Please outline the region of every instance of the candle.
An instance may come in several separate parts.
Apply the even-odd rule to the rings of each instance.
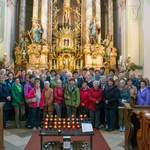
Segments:
[[[75,126],[72,126],[72,129],[75,130]]]
[[[52,125],[50,125],[49,128],[52,129]]]
[[[57,115],[53,116],[56,118],[57,118]]]
[[[76,123],[73,121],[72,124],[73,125]]]
[[[73,121],[76,119],[72,118],[72,122]]]
[[[67,126],[67,127],[69,131],[71,127],[69,126]]]
[[[53,118],[53,115],[49,116],[52,118]]]
[[[57,125],[57,122],[54,122],[54,125]]]
[[[58,133],[61,133],[61,129],[60,130],[59,128]]]
[[[49,118],[49,115],[47,113],[46,118]]]
[[[77,117],[76,119],[77,123],[79,120]]]
[[[57,129],[57,126],[55,124],[54,129]]]
[[[45,122],[45,125],[48,125],[48,122]]]
[[[61,129],[61,126],[58,126],[58,129]]]
[[[51,123],[53,120],[53,118],[50,118]]]
[[[87,117],[87,115],[84,115],[85,120]]]
[[[67,125],[70,125],[70,122],[67,122]]]
[[[65,124],[63,127],[64,131],[66,128]]]
[[[61,125],[61,122],[58,122],[58,125]]]
[[[48,122],[48,118],[47,119],[46,117],[45,122]]]
[[[70,118],[68,118],[67,121],[70,121]]]
[[[48,126],[45,126],[45,130],[49,129],[48,128]]]
[[[84,117],[82,116],[84,115],[80,115],[80,118]]]
[[[83,118],[79,119],[82,121],[83,121]]]
[[[72,118],[74,118],[74,115],[72,115]]]
[[[64,122],[67,120],[64,118],[63,121]]]
[[[76,122],[76,125],[79,125],[79,122]]]
[[[64,121],[63,124],[64,125],[67,123]]]
[[[79,127],[81,126],[77,125],[77,129],[81,128]]]
[[[58,121],[61,122],[61,118],[59,118]]]

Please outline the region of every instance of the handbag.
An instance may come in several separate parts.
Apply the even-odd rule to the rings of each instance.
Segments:
[[[36,97],[30,99],[29,100],[28,98],[26,102],[29,103],[34,103],[38,100],[37,99]],[[34,90],[33,89],[33,91],[34,91]],[[35,95],[35,92],[34,93]]]

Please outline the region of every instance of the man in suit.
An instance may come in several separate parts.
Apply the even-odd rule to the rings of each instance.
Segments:
[[[73,72],[73,76],[75,80],[76,84],[75,84],[78,88],[82,87],[83,80],[82,79],[78,77],[78,73],[79,72],[75,71]]]

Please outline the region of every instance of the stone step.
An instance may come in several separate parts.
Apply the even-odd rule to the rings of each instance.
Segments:
[[[10,127],[15,127],[16,126],[15,121],[7,121],[7,126]],[[23,127],[26,125],[26,121],[18,121],[20,122],[20,126]]]

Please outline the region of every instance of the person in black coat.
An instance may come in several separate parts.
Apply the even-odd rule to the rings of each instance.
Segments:
[[[88,81],[88,87],[91,88],[93,87],[93,83],[91,79],[91,75],[87,75],[86,78],[87,83]]]
[[[109,127],[105,130],[110,132],[114,130],[115,126],[115,115],[117,107],[117,99],[118,91],[114,84],[114,81],[111,77],[108,81],[108,84],[104,91],[103,90],[102,98],[105,104],[104,106],[105,108],[105,113],[107,121],[107,125]]]
[[[76,83],[75,84],[78,88],[82,87],[83,80],[80,78],[78,78],[78,73],[79,72],[75,71],[73,73],[74,78]]]
[[[11,92],[10,88],[8,84],[6,84],[4,75],[0,75],[0,102],[5,102],[3,109],[3,126],[4,128],[8,128],[6,125],[6,123],[8,116],[9,111],[12,109],[11,100]]]

